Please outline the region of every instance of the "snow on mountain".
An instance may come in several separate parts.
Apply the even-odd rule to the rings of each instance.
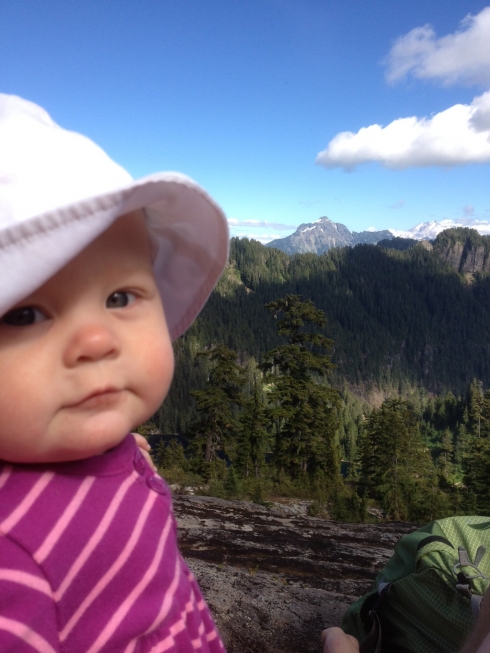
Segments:
[[[314,222],[301,224],[294,233],[287,237],[270,241],[265,246],[279,249],[289,254],[311,252],[320,254],[334,247],[354,246],[358,244],[376,244],[382,240],[386,240],[396,237],[413,239],[418,241],[425,240],[434,240],[439,233],[449,228],[466,227],[475,229],[482,235],[490,235],[490,222],[472,219],[460,220],[445,220],[420,223],[411,229],[407,230],[388,229],[380,231],[371,228],[362,232],[351,232],[343,223],[336,223],[324,216]]]
[[[463,221],[461,220],[457,221],[446,219],[446,220],[421,223],[410,229],[405,231],[404,230],[388,229],[395,237],[410,238],[417,240],[434,240],[438,234],[444,230],[453,228],[464,227],[475,229],[482,235],[490,235],[490,222],[486,221],[468,220]]]
[[[334,247],[352,246],[363,243],[375,244],[381,240],[393,238],[389,230],[375,231],[352,232],[343,224],[334,222],[324,216],[312,223],[301,224],[294,233],[285,238],[273,240],[265,245],[269,247],[273,247],[281,250],[289,254],[311,252],[320,254]]]

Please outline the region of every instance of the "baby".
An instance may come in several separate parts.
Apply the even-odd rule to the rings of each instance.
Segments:
[[[223,652],[221,640],[193,576],[178,552],[170,490],[147,462],[129,432],[152,415],[166,396],[173,374],[172,341],[188,328],[206,301],[227,260],[228,234],[224,214],[198,185],[176,173],[160,173],[135,181],[89,139],[58,127],[43,109],[16,96],[0,95],[0,425],[0,650],[17,652],[116,653]]]

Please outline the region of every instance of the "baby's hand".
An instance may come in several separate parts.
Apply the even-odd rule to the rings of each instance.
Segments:
[[[323,653],[359,653],[359,643],[357,639],[352,636],[345,633],[339,628],[335,627],[331,627],[322,632]]]
[[[151,458],[150,453],[151,448],[149,444],[145,438],[141,435],[137,433],[131,433],[135,439],[137,445],[148,463],[153,471],[156,471],[156,466]]]

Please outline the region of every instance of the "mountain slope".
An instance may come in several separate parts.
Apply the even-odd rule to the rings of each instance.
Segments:
[[[420,223],[411,229],[405,231],[393,229],[378,231],[351,232],[344,224],[333,222],[325,216],[313,223],[301,224],[293,234],[287,237],[271,241],[265,246],[276,248],[288,254],[303,253],[310,252],[320,254],[336,247],[354,246],[358,244],[376,244],[383,240],[389,240],[394,238],[403,239],[410,239],[416,241],[433,240],[444,231],[458,229],[469,229],[461,226],[460,222],[450,220],[436,221]],[[490,235],[490,223],[482,221],[473,226],[470,230],[483,236]]]
[[[321,255],[308,253],[291,256],[253,240],[232,238],[229,264],[203,311],[189,331],[175,343],[176,371],[173,383],[162,413],[167,432],[184,432],[195,414],[195,405],[189,402],[189,391],[202,388],[210,372],[195,352],[222,343],[239,352],[242,362],[253,357],[258,363],[264,353],[281,343],[277,335],[277,323],[264,305],[289,293],[311,300],[326,313],[327,321],[325,334],[334,340],[332,358],[337,367],[333,379],[340,387],[345,380],[364,395],[381,397],[419,386],[436,393],[449,388],[457,395],[465,391],[474,377],[490,387],[490,275],[476,271],[468,283],[468,273],[458,273],[466,263],[477,258],[480,235],[473,233],[475,246],[467,244],[464,232],[458,231],[444,233],[432,244],[423,241],[404,251],[369,245],[334,249]],[[464,241],[464,254],[457,255]]]
[[[320,254],[336,247],[352,246],[365,243],[376,244],[379,240],[394,238],[389,230],[373,232],[369,231],[358,232],[352,232],[344,225],[340,223],[335,223],[326,217],[322,217],[314,223],[306,223],[299,226],[295,233],[287,237],[269,242],[266,247],[275,248],[289,254],[310,252]]]
[[[334,340],[333,360],[338,367],[337,378],[346,379],[354,385],[373,384],[395,387],[405,383],[420,384],[433,392],[445,387],[459,393],[475,377],[490,385],[490,277],[476,277],[471,285],[435,249],[419,244],[403,252],[367,245],[332,250],[319,256],[310,253],[291,256],[247,239],[232,239],[229,269],[190,333],[204,346],[222,342],[246,356],[254,356],[258,361],[264,352],[278,345],[276,324],[263,304],[290,293],[310,299],[325,312],[328,320],[326,334]]]

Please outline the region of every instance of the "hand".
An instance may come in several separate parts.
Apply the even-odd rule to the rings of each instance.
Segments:
[[[359,653],[359,643],[357,639],[352,636],[345,633],[339,628],[335,627],[331,627],[322,632],[323,653]]]
[[[153,471],[157,471],[154,463],[150,455],[151,447],[146,439],[141,435],[137,433],[132,433],[137,445],[141,452]]]

